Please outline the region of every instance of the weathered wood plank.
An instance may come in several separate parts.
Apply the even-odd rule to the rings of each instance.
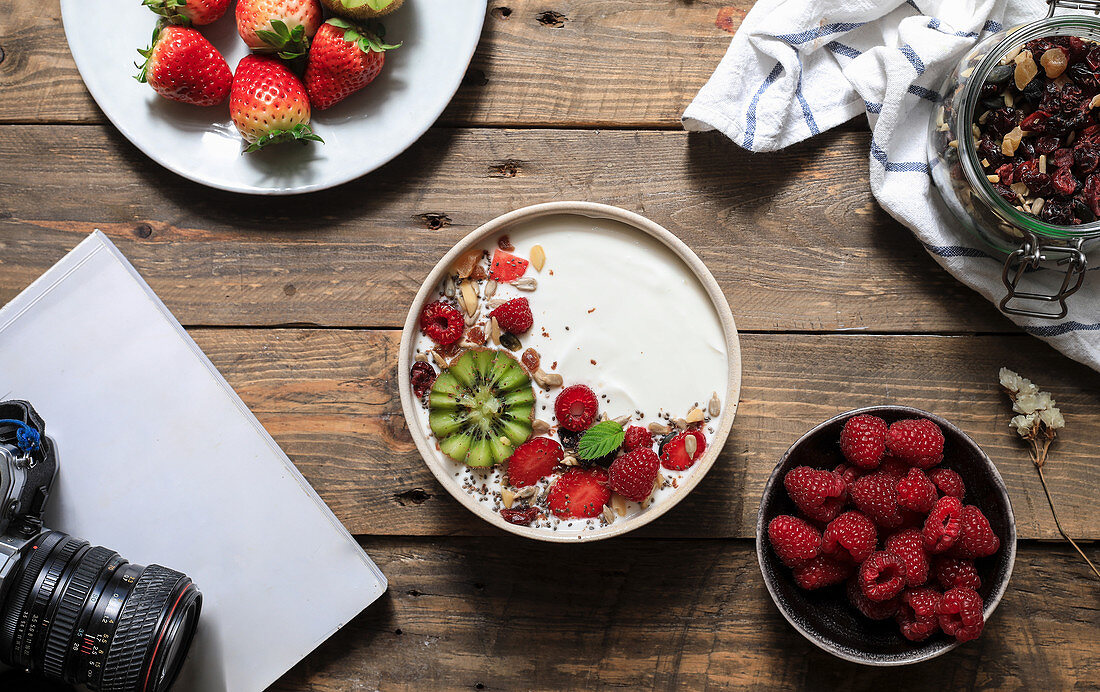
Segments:
[[[764,690],[820,689],[877,690],[987,689],[1052,690],[1093,689],[1100,676],[1100,614],[1081,559],[1063,548],[1029,545],[1020,550],[1010,588],[981,638],[935,660],[903,669],[868,668],[841,661],[814,647],[783,620],[764,589],[752,542],[621,540],[593,546],[548,546],[509,537],[476,539],[365,539],[362,543],[390,579],[390,592],[272,687],[273,692],[432,689],[700,689],[725,688]]]
[[[533,0],[493,0],[487,3],[486,25],[480,46],[457,96],[443,118],[445,124],[675,127],[681,113],[717,65],[751,0],[714,0],[686,3],[675,0],[607,0],[597,3],[544,2]],[[0,122],[102,122],[106,121],[84,87],[65,41],[58,3],[12,2],[0,3],[0,45],[6,58],[0,64]]]
[[[1069,425],[1054,449],[1046,473],[1068,531],[1080,538],[1100,539],[1095,490],[1100,484],[1100,374],[1074,364],[1031,337],[974,337],[745,334],[743,338],[744,384],[738,417],[722,455],[705,480],[679,506],[641,531],[645,535],[676,537],[752,537],[760,492],[776,461],[790,444],[814,424],[850,408],[887,403],[908,404],[946,416],[973,437],[994,458],[1010,490],[1021,538],[1054,538],[1058,535],[1028,456],[1006,424],[1011,412],[996,383],[996,372],[1003,364],[1033,376],[1056,396]],[[498,533],[458,504],[438,485],[416,452],[399,406],[395,371],[399,333],[394,331],[200,329],[192,331],[197,341],[352,533],[416,535],[487,534]]]
[[[606,202],[643,213],[680,236],[702,256],[726,292],[740,328],[756,330],[1016,331],[993,307],[938,267],[910,234],[875,205],[867,181],[867,133],[832,133],[773,156],[751,156],[720,136],[665,132],[435,130],[395,162],[359,181],[305,198],[275,199],[242,196],[210,190],[170,175],[106,127],[0,126],[0,232],[0,301],[9,299],[97,226],[111,235],[185,325],[258,325],[399,326],[422,278],[457,239],[498,214],[535,202],[567,198]]]

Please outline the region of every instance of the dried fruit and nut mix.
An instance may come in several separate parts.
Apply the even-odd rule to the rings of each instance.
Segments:
[[[976,141],[977,156],[993,188],[1007,203],[1052,225],[1076,225],[1096,221],[1100,214],[1100,128],[1097,107],[1100,103],[1100,43],[1072,36],[1054,36],[1032,40],[1010,51],[990,73],[982,86],[972,133]]]
[[[780,515],[769,521],[767,536],[776,556],[793,571],[794,580],[803,589],[814,590],[846,583],[847,598],[854,609],[873,621],[894,618],[902,635],[911,641],[923,641],[940,631],[963,642],[978,637],[984,625],[984,604],[977,590],[982,586],[975,561],[990,557],[1000,550],[1000,540],[979,508],[965,503],[966,489],[959,474],[943,466],[945,439],[937,424],[927,419],[900,420],[890,425],[878,417],[864,414],[849,418],[840,434],[839,447],[846,462],[831,470],[802,466],[789,470],[782,481],[800,516]]]
[[[421,335],[410,378],[414,394],[419,398],[440,452],[456,462],[455,473],[466,491],[493,507],[507,523],[557,530],[560,523],[583,530],[593,529],[649,506],[662,491],[674,492],[681,477],[705,454],[711,421],[720,415],[722,404],[716,392],[707,400],[705,412],[698,403],[678,418],[663,412],[648,420],[641,410],[610,420],[607,412],[615,404],[584,382],[566,383],[562,375],[542,369],[546,361],[556,370],[557,361],[522,343],[535,327],[535,317],[528,295],[535,298],[539,279],[528,274],[541,273],[549,260],[541,245],[532,246],[529,258],[520,257],[511,241],[504,235],[486,249],[474,248],[460,255],[441,284],[438,296],[423,307],[419,319]]]

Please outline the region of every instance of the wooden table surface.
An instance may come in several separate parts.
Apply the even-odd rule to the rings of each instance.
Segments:
[[[705,687],[899,689],[1087,689],[1100,685],[1100,588],[1058,536],[1035,472],[1007,423],[1011,412],[995,381],[1000,365],[1017,369],[1055,394],[1069,425],[1053,452],[1047,474],[1068,531],[1086,541],[1100,540],[1100,376],[1023,333],[986,302],[941,271],[911,235],[875,205],[867,181],[869,132],[861,119],[778,154],[750,155],[717,134],[686,134],[678,116],[719,61],[751,0],[489,0],[482,44],[454,101],[434,128],[394,162],[360,180],[308,197],[264,199],[209,190],[166,172],[111,128],[86,91],[68,52],[56,2],[0,1],[0,304],[12,297],[97,227],[111,236],[391,580],[388,593],[279,681],[273,691],[452,688]],[[399,328],[421,281],[454,241],[500,213],[536,202],[566,199],[606,202],[644,214],[681,237],[704,259],[724,289],[741,331],[745,380],[736,424],[718,463],[695,491],[670,513],[627,538],[577,547],[536,544],[499,532],[468,513],[441,489],[418,456],[401,413],[395,385]],[[759,492],[780,454],[806,429],[839,411],[879,403],[909,404],[955,421],[994,457],[1011,493],[1021,542],[1011,587],[982,638],[932,662],[899,671],[869,669],[839,661],[813,647],[782,620],[762,587],[752,539]]]

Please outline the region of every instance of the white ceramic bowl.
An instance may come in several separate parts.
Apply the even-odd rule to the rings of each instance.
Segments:
[[[613,206],[584,202],[553,202],[526,207],[496,218],[469,234],[442,258],[425,280],[413,303],[403,330],[398,366],[400,398],[407,425],[421,455],[441,485],[457,500],[475,514],[497,527],[525,537],[554,542],[573,542],[597,540],[624,534],[657,518],[670,509],[693,489],[710,469],[721,450],[732,426],[740,393],[741,363],[738,335],[729,306],[718,284],[700,259],[677,237],[659,225],[637,214]],[[456,463],[443,455],[436,447],[434,438],[420,415],[421,404],[412,392],[409,374],[419,335],[418,318],[424,304],[435,298],[437,288],[458,255],[507,231],[517,224],[550,215],[575,215],[615,220],[652,237],[668,248],[687,266],[709,298],[719,319],[725,339],[728,364],[728,379],[722,400],[727,403],[714,424],[715,432],[703,455],[681,481],[674,494],[633,515],[619,518],[611,524],[576,533],[556,532],[546,528],[513,525],[505,521],[497,512],[465,491],[455,476]]]
[[[404,44],[388,54],[382,74],[369,86],[326,111],[313,111],[312,125],[325,144],[283,145],[243,156],[241,139],[229,118],[228,100],[217,106],[202,108],[169,101],[134,79],[137,49],[148,46],[157,17],[138,0],[110,3],[110,10],[92,11],[85,1],[61,0],[62,17],[69,46],[83,80],[102,111],[127,139],[153,160],[177,174],[210,187],[251,194],[288,195],[324,189],[352,180],[385,164],[417,140],[441,114],[459,86],[478,43],[487,7],[482,0],[408,0],[397,12],[385,17],[387,40]],[[249,51],[237,33],[232,4],[224,17],[198,30],[219,49],[232,70]]]

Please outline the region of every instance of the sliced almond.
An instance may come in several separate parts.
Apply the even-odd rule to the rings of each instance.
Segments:
[[[490,299],[495,295],[498,285],[497,281],[493,279],[489,279],[486,283],[484,289],[484,296],[486,300]]]
[[[515,495],[510,489],[506,487],[502,487],[500,491],[501,499],[503,503],[506,508],[511,508],[513,505],[515,499]]]
[[[560,374],[554,373],[547,373],[539,368],[534,372],[533,376],[537,384],[544,389],[549,389],[562,386],[563,382],[563,378]]]
[[[467,315],[473,316],[478,308],[478,299],[476,291],[470,281],[463,281],[461,285],[461,293]]]
[[[431,350],[430,353],[437,366],[442,369],[448,367],[446,359],[440,354],[436,350]]]
[[[705,416],[702,410],[697,407],[693,407],[688,413],[686,419],[688,424],[703,422]]]
[[[534,496],[538,491],[537,486],[531,485],[517,490],[514,494],[516,499],[528,499]]]
[[[426,362],[429,360],[429,356],[425,354],[418,354],[413,358],[417,362]]]
[[[696,437],[694,434],[684,435],[684,449],[689,459],[694,460],[695,454],[698,448],[698,442]]]
[[[611,506],[617,515],[621,516],[625,516],[627,511],[627,501],[625,497],[616,493],[613,493],[611,499]]]
[[[496,317],[492,317],[490,323],[490,337],[494,345],[500,346],[500,341],[501,331]]]
[[[648,425],[648,429],[651,433],[663,435],[671,432],[671,428],[668,426],[657,422],[653,422]]]
[[[521,277],[513,281],[512,285],[519,290],[528,292],[536,290],[537,286],[537,282],[534,278],[528,277]]]
[[[545,252],[541,245],[535,245],[531,248],[530,261],[537,271],[541,272],[544,265],[546,257]]]
[[[551,427],[549,423],[539,419],[535,419],[532,424],[532,433],[537,436],[546,434],[550,431]]]
[[[716,392],[714,391],[708,405],[708,413],[712,418],[716,418],[721,413],[721,402]]]

